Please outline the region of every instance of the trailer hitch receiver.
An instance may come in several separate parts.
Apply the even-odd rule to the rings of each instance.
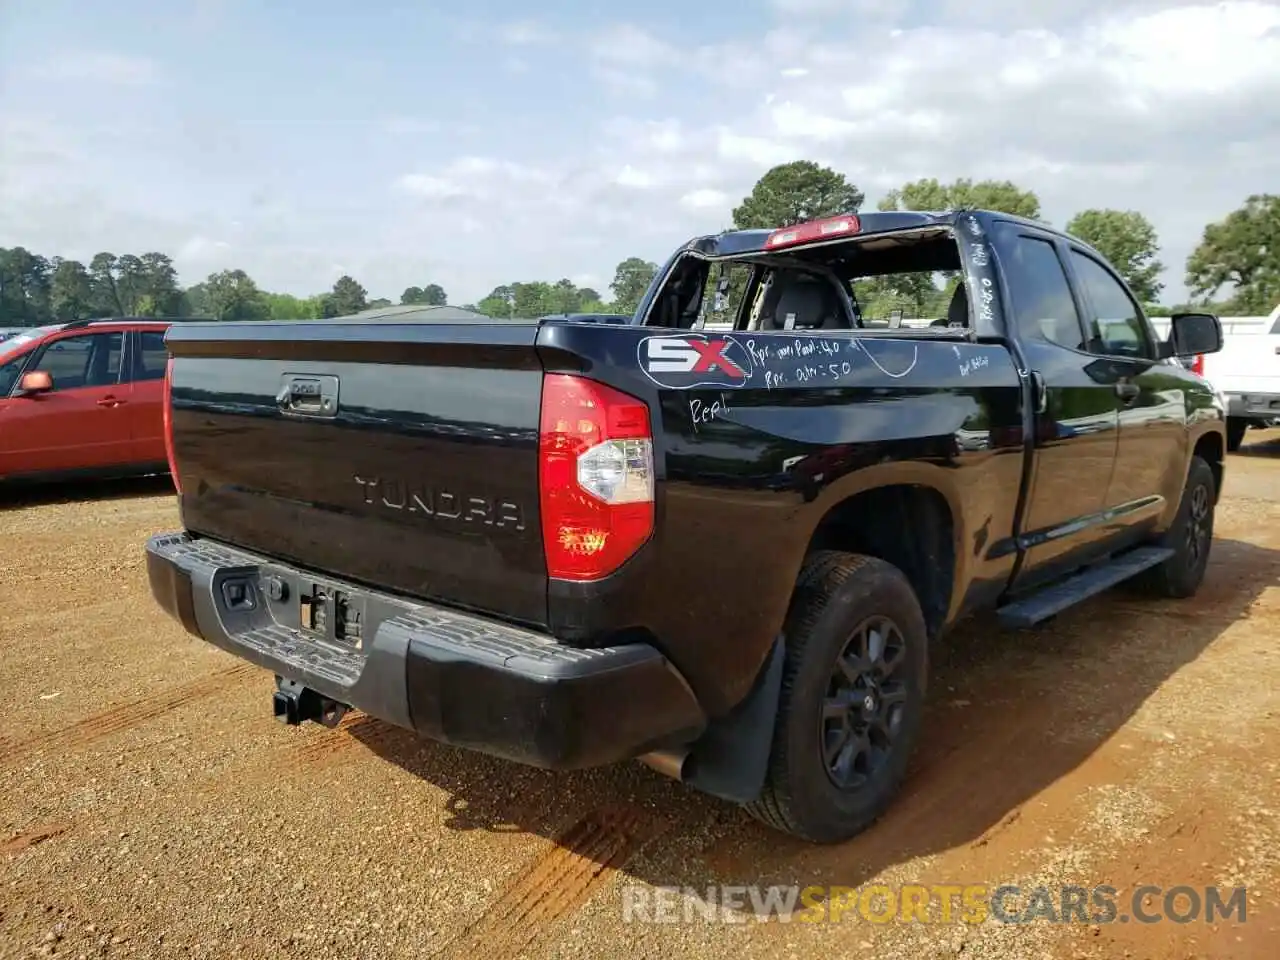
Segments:
[[[333,729],[349,709],[347,705],[339,703],[295,681],[276,676],[277,689],[273,695],[273,713],[275,718],[288,725],[298,725],[306,721],[314,721]]]

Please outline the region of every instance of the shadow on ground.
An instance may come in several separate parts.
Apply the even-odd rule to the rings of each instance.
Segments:
[[[73,480],[37,483],[33,482],[10,482],[0,485],[0,512],[40,506],[80,502],[121,500],[175,494],[170,476],[165,473],[138,477],[85,480]]]
[[[895,805],[877,825],[853,841],[830,847],[814,847],[770,831],[733,806],[695,793],[635,763],[570,775],[509,769],[499,762],[415,738],[379,723],[362,723],[350,729],[370,750],[452,794],[447,827],[460,830],[524,831],[556,840],[558,850],[629,875],[657,885],[757,884],[858,885],[893,865],[977,842],[1031,798],[1089,759],[1173,673],[1197,658],[1269,586],[1280,580],[1280,552],[1237,540],[1216,539],[1206,581],[1195,598],[1179,601],[1145,599],[1123,585],[1039,628],[1019,633],[1000,632],[989,620],[974,620],[957,629],[935,656],[930,712],[912,770]],[[545,857],[510,884],[512,897],[533,871],[549,869]]]
[[[1233,455],[1238,456],[1270,458],[1280,458],[1280,433],[1274,430],[1270,430],[1256,439],[1252,438],[1259,435],[1262,431],[1249,431],[1246,435],[1245,441]]]

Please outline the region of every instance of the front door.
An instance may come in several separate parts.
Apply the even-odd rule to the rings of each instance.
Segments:
[[[1187,461],[1187,409],[1180,378],[1170,372],[1169,363],[1157,360],[1155,338],[1139,306],[1114,271],[1091,253],[1072,244],[1068,259],[1084,304],[1088,350],[1097,358],[1091,366],[1092,375],[1118,393],[1119,441],[1115,465],[1107,490],[1106,505],[1111,514],[1106,524],[1112,535],[1133,539],[1140,538],[1144,528],[1157,519],[1170,499],[1179,500],[1184,480],[1183,466]]]
[[[29,397],[8,397],[0,402],[0,434],[3,438],[4,462],[0,469],[5,475],[86,470],[118,465],[130,460],[130,434],[128,418],[129,385],[120,383],[123,335],[117,332],[73,335],[53,339],[39,347],[24,373],[39,371],[50,373],[53,390]]]

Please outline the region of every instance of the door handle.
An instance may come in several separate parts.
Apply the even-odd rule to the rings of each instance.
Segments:
[[[1122,382],[1115,385],[1115,391],[1120,398],[1127,403],[1130,403],[1139,397],[1141,389],[1138,385],[1126,382]]]
[[[123,401],[113,397],[106,397],[96,402],[98,406],[113,408],[123,403]]]

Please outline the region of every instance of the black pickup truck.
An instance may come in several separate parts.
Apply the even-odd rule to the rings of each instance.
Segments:
[[[634,759],[751,811],[770,826],[816,842],[837,842],[866,828],[893,800],[920,729],[930,650],[960,618],[985,608],[1010,627],[1029,627],[1123,580],[1173,598],[1194,594],[1205,572],[1225,460],[1224,408],[1210,385],[1172,360],[1222,349],[1219,320],[1203,313],[1174,316],[1168,341],[1159,340],[1129,289],[1097,251],[1043,224],[986,211],[852,214],[784,228],[697,237],[671,255],[628,324],[565,320],[447,324],[333,321],[173,325],[168,334],[168,438],[183,530],[153,537],[146,546],[153,597],[191,633],[277,675],[272,708],[281,721],[335,723],[350,707],[434,739],[544,768],[573,769]],[[871,317],[869,290],[903,289],[902,277],[940,274],[956,286],[947,314],[912,325]]]

